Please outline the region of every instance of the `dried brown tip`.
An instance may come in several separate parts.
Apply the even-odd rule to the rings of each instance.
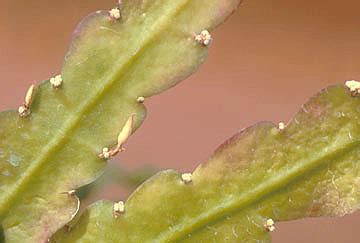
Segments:
[[[208,46],[210,45],[212,41],[212,37],[210,33],[208,32],[210,31],[205,30],[204,29],[201,33],[196,35],[195,38],[196,41],[204,46]]]
[[[119,201],[119,202],[113,204],[113,214],[115,218],[116,218],[121,215],[121,214],[125,212],[125,205],[123,201]]]
[[[66,224],[64,227],[65,232],[71,232],[72,228],[70,225]]]
[[[186,184],[188,184],[192,182],[192,173],[183,173],[181,176],[182,181]]]
[[[271,219],[267,219],[264,225],[265,229],[270,232],[272,232],[276,229],[275,226],[275,221],[274,223],[273,219],[269,218]]]

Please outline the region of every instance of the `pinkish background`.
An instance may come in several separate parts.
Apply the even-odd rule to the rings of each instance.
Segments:
[[[239,10],[219,29],[214,34],[214,42],[211,48],[209,59],[196,74],[176,87],[165,93],[147,100],[149,115],[144,124],[132,138],[127,146],[128,151],[121,155],[119,163],[131,168],[149,164],[164,168],[174,168],[184,171],[193,170],[199,162],[204,161],[220,143],[240,129],[261,120],[287,121],[310,96],[329,84],[341,83],[349,79],[360,79],[360,47],[360,20],[359,16],[360,2],[355,0],[320,0],[316,1],[298,0],[245,0]],[[59,72],[71,33],[78,21],[88,13],[98,9],[110,9],[116,0],[64,0],[60,1],[38,0],[1,0],[0,17],[0,109],[15,108],[22,100],[27,87],[34,80],[43,80]],[[295,242],[360,242],[360,213],[338,219],[310,219],[278,224],[273,238],[275,243]],[[124,198],[128,192],[111,185],[102,195],[110,199]]]

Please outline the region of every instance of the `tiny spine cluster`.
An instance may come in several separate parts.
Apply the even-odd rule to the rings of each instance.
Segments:
[[[62,85],[63,81],[63,80],[61,75],[56,75],[56,76],[51,78],[50,81],[51,85],[56,89],[60,87]]]
[[[345,81],[345,86],[349,89],[352,96],[358,96],[360,93],[360,82],[355,80]]]
[[[113,214],[116,219],[118,217],[125,212],[125,203],[122,201],[120,201],[113,204]]]
[[[270,219],[267,219],[264,225],[265,229],[270,232],[271,232],[275,231],[276,227],[275,229],[275,223],[273,219],[269,218]]]
[[[212,41],[212,37],[208,30],[205,30],[201,31],[201,33],[196,35],[195,38],[196,41],[204,46],[208,46],[210,45]]]

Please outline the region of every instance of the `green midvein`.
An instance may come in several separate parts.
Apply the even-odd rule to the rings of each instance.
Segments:
[[[84,101],[74,113],[75,114],[79,114],[75,117],[71,118],[64,122],[64,126],[60,129],[58,134],[51,139],[47,145],[42,150],[37,159],[30,163],[29,167],[26,171],[10,190],[6,192],[5,200],[0,203],[0,215],[3,216],[12,205],[16,197],[26,186],[29,181],[38,173],[41,168],[51,156],[55,150],[65,143],[69,138],[68,133],[75,129],[78,124],[85,113],[94,105],[103,98],[105,94],[126,71],[125,70],[133,64],[137,58],[139,58],[149,44],[163,31],[170,25],[171,21],[167,21],[172,17],[175,16],[185,7],[189,0],[184,0],[175,7],[171,9],[154,23],[152,29],[153,30],[144,40],[138,48],[136,48],[137,52],[125,63],[113,65],[115,66],[119,65],[118,69],[111,69],[115,71],[109,73],[103,80],[106,80],[105,85],[94,92],[94,94]]]
[[[316,159],[299,161],[295,166],[289,169],[283,169],[267,180],[261,183],[253,189],[244,193],[234,200],[230,200],[226,202],[220,203],[218,207],[203,213],[190,221],[184,222],[161,234],[154,242],[175,242],[185,238],[190,233],[196,232],[205,226],[211,224],[233,212],[238,212],[252,204],[257,202],[297,180],[306,174],[321,167],[326,163],[332,162],[334,158],[354,149],[360,145],[360,141],[354,141],[341,147],[335,147],[326,154],[320,154]]]

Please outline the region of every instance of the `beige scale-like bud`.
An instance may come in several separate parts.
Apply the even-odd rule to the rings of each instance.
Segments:
[[[25,101],[24,105],[27,107],[30,107],[31,103],[33,99],[35,89],[35,85],[31,85],[28,90],[25,97]]]
[[[122,148],[122,146],[126,143],[128,139],[131,135],[133,131],[134,121],[135,114],[132,114],[128,119],[125,124],[118,136],[117,143],[118,141],[117,147]]]
[[[34,95],[35,89],[35,85],[31,85],[27,91],[25,97],[24,104],[20,106],[19,105],[18,112],[20,117],[25,117],[29,115],[31,113],[30,108]]]
[[[103,159],[109,159],[113,157],[119,153],[120,152],[124,151],[123,145],[127,142],[128,139],[131,135],[133,131],[134,120],[135,114],[132,114],[129,118],[120,132],[117,139],[117,143],[116,147],[110,150],[107,147],[103,148],[102,153],[99,154],[99,157]]]

